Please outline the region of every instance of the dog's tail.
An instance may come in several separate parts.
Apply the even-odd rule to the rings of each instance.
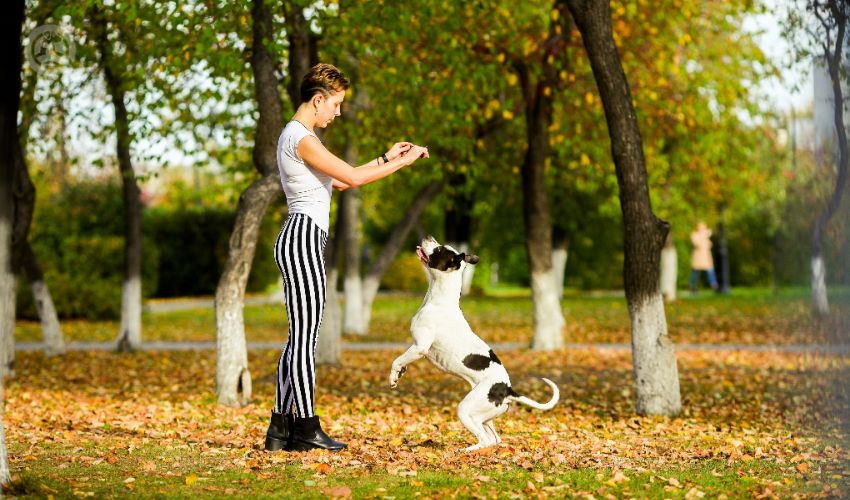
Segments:
[[[553,394],[552,398],[547,403],[540,403],[524,396],[517,395],[513,396],[508,396],[509,400],[518,402],[537,409],[544,410],[552,409],[557,403],[559,399],[559,390],[556,384],[550,380],[542,377],[541,378],[544,382],[552,388]]]

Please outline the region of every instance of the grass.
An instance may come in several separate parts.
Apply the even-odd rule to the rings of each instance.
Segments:
[[[58,470],[43,462],[26,467],[9,493],[21,497],[115,497],[130,496],[144,498],[230,497],[307,499],[351,495],[356,498],[477,497],[491,498],[525,496],[559,497],[589,495],[624,497],[674,498],[725,495],[732,498],[748,496],[760,488],[776,495],[815,493],[803,478],[787,479],[771,462],[758,460],[738,466],[714,460],[688,467],[679,467],[640,472],[605,469],[583,469],[552,473],[541,467],[525,468],[514,466],[497,473],[481,473],[476,470],[407,472],[403,475],[393,475],[385,470],[364,468],[316,474],[314,468],[295,465],[286,465],[240,470],[230,470],[224,460],[211,461],[191,449],[166,450],[149,445],[129,453],[117,453],[115,464],[79,462]],[[57,458],[74,451],[53,446]],[[150,473],[137,474],[146,464]],[[195,466],[186,465],[189,457]]]

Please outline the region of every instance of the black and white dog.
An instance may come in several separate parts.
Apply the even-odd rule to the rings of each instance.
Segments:
[[[412,320],[410,329],[415,343],[393,362],[389,380],[391,388],[395,388],[407,365],[424,356],[438,367],[467,381],[473,387],[458,406],[458,415],[462,423],[478,439],[478,443],[465,449],[470,451],[494,445],[501,442],[492,420],[507,411],[509,402],[516,401],[538,409],[547,410],[553,408],[559,399],[558,387],[552,381],[542,378],[554,391],[550,402],[542,404],[520,395],[513,390],[507,371],[491,348],[472,331],[459,306],[463,271],[466,265],[478,263],[478,256],[458,252],[448,245],[441,245],[430,235],[422,241],[416,252],[424,266],[429,279],[429,288],[422,305]]]

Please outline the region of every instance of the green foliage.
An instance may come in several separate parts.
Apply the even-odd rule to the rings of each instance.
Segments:
[[[523,101],[513,60],[526,59],[533,67],[559,15],[553,1],[469,3],[420,0],[410,2],[330,2],[317,4],[268,2],[273,13],[302,8],[319,40],[319,59],[339,65],[354,82],[346,103],[359,93],[369,95],[365,107],[344,110],[344,116],[327,131],[324,142],[340,156],[347,142],[354,141],[362,163],[374,158],[397,140],[410,140],[430,146],[433,158],[363,189],[364,235],[372,248],[379,248],[418,188],[449,173],[463,173],[466,184],[448,186],[424,214],[422,228],[440,238],[444,212],[460,195],[473,198],[472,247],[482,256],[499,263],[501,280],[523,284],[528,279],[522,228],[519,168],[526,150]],[[772,243],[807,241],[802,221],[798,229],[779,228],[787,181],[781,170],[787,159],[775,144],[776,121],[761,109],[762,102],[751,84],[775,71],[742,26],[745,15],[761,7],[752,3],[681,0],[618,0],[611,3],[614,33],[633,95],[643,138],[654,211],[673,226],[682,274],[686,276],[690,251],[687,233],[699,217],[717,228],[719,203],[725,203],[734,284],[767,282]],[[103,7],[114,49],[114,62],[125,82],[135,144],[167,138],[186,157],[219,165],[228,173],[252,171],[252,138],[257,114],[250,60],[252,39],[249,3],[188,1],[179,3],[114,2]],[[617,187],[602,107],[578,31],[564,29],[561,35],[567,38],[550,131],[552,154],[546,170],[553,221],[571,240],[566,283],[581,288],[620,288],[622,277],[622,231]],[[214,254],[224,245],[214,226],[228,226],[221,213],[202,215],[189,206],[234,206],[242,179],[233,174],[220,192],[174,188],[163,206],[191,212],[174,212],[173,227],[153,213],[157,241],[179,239],[206,263],[197,273],[197,287],[165,284],[183,271],[169,271],[158,292],[208,288]],[[77,52],[73,68],[56,67],[38,76],[51,90],[38,93],[40,111],[55,109],[60,97],[73,99],[87,83],[66,90],[61,83],[66,70],[99,75],[97,52],[88,29],[92,2],[65,2],[45,20],[73,25]],[[81,126],[103,143],[110,127],[96,120],[105,102],[89,99],[85,106],[70,102],[63,109],[92,108],[67,117],[69,131]],[[282,19],[278,14],[270,46],[281,62],[287,60],[289,47]],[[807,267],[802,256],[782,268],[799,282]],[[159,260],[179,266],[180,252],[168,245]],[[265,228],[258,245],[257,266],[272,261],[261,255],[270,240]],[[252,287],[262,285],[254,276],[277,276],[273,268],[252,273]],[[277,87],[282,91],[290,76],[283,66]],[[50,113],[35,113],[34,133]],[[32,147],[49,149],[49,137]],[[291,103],[284,99],[284,116],[291,112]],[[830,262],[843,265],[837,252]],[[841,249],[841,231],[833,239]]]
[[[232,209],[207,209],[150,210],[145,217],[147,237],[157,242],[159,258],[156,264],[159,276],[159,283],[154,296],[159,297],[210,295],[215,293],[215,289],[227,258],[228,242],[235,218]],[[263,291],[277,280],[279,275],[272,253],[274,239],[279,228],[273,217],[266,217],[262,226],[247,287],[248,292]]]
[[[115,183],[87,182],[68,186],[60,193],[41,200],[37,205],[30,236],[30,242],[42,268],[60,317],[83,317],[91,319],[116,318],[120,313],[124,258],[123,231],[123,205],[120,187]],[[148,239],[143,239],[142,286],[144,296],[150,296],[157,286],[158,275],[156,265],[158,254],[156,243]],[[18,310],[21,317],[37,317],[29,286],[22,279],[18,294]]]
[[[123,211],[120,187],[113,182],[105,183],[95,181],[70,185],[58,195],[42,196],[36,208],[30,240],[42,266],[60,317],[84,317],[90,319],[116,318],[120,313],[121,290],[123,271]],[[227,256],[227,247],[234,220],[234,210],[215,206],[197,207],[176,206],[172,208],[156,208],[145,210],[143,217],[143,247],[142,280],[144,297],[160,297],[213,294]],[[280,206],[274,206],[263,222],[247,287],[248,292],[264,291],[280,279],[272,254],[274,241],[281,223]],[[29,288],[22,279],[18,297],[19,310],[22,317],[35,317],[36,313]]]

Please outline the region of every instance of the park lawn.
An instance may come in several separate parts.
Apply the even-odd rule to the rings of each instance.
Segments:
[[[809,293],[807,289],[788,289],[776,294],[767,289],[736,289],[727,297],[703,290],[694,297],[684,293],[677,302],[666,305],[669,334],[675,343],[798,344],[845,342],[850,312],[850,288],[831,289],[832,310],[829,319],[817,320],[810,314]],[[566,320],[565,340],[574,343],[630,343],[629,320],[625,298],[621,294],[568,291],[561,302]],[[530,343],[532,335],[532,305],[527,288],[495,289],[486,296],[462,298],[461,306],[474,330],[488,342],[509,342]],[[145,313],[143,320],[143,339],[151,341],[215,341],[215,319],[212,307],[157,313]],[[421,303],[422,295],[393,293],[377,296],[369,333],[363,336],[345,335],[346,342],[409,342],[409,322]],[[246,334],[248,341],[285,342],[287,323],[284,305],[249,305],[244,310]],[[119,327],[118,321],[97,321],[63,320],[63,329],[69,341],[112,341]],[[38,341],[41,337],[40,326],[36,321],[19,321],[16,332],[19,341]]]
[[[548,376],[561,388],[561,403],[548,413],[517,406],[496,421],[503,444],[477,453],[458,453],[473,440],[456,418],[455,408],[466,389],[465,384],[422,361],[411,366],[395,392],[386,386],[390,362],[401,350],[346,352],[341,366],[320,366],[316,405],[328,431],[351,446],[344,453],[265,453],[261,447],[273,394],[273,371],[279,353],[275,349],[249,352],[254,381],[253,402],[245,408],[226,408],[215,405],[213,351],[147,352],[125,355],[106,352],[71,352],[59,362],[36,352],[18,354],[16,377],[7,381],[6,431],[14,482],[11,492],[22,497],[120,497],[319,497],[352,495],[357,498],[529,497],[595,496],[672,498],[727,497],[835,497],[850,491],[850,457],[847,446],[848,423],[840,418],[847,409],[850,357],[758,352],[682,352],[678,353],[684,410],[677,418],[634,416],[630,355],[624,350],[566,349],[549,353],[514,350],[501,354],[518,391],[538,400],[548,399],[547,387],[532,377]]]

